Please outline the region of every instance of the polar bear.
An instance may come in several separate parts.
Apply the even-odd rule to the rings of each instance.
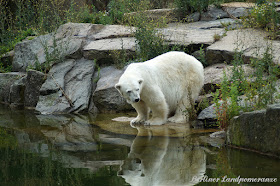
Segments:
[[[145,62],[139,63],[133,63],[129,65],[119,80],[115,87],[126,100],[129,103],[136,109],[138,116],[130,122],[132,126],[136,124],[155,125],[161,125],[167,122],[167,121],[175,123],[186,123],[188,120],[188,113],[186,112],[187,108],[191,108],[191,102],[196,100],[204,83],[204,74],[203,65],[195,58],[183,52],[173,51],[172,52],[168,52]],[[149,118],[150,109],[153,117]]]

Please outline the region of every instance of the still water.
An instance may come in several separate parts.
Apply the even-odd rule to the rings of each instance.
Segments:
[[[90,115],[73,115],[47,116],[37,115],[30,111],[24,111],[10,110],[7,106],[0,105],[0,185],[26,185],[30,186],[45,185],[75,185],[113,186],[132,185],[141,186],[168,185],[172,186],[181,185],[218,185],[217,181],[220,181],[220,185],[238,185],[238,178],[277,178],[277,183],[258,183],[241,182],[241,185],[280,185],[280,160],[251,152],[234,149],[223,146],[223,140],[210,138],[209,134],[216,130],[210,129],[206,130],[192,129],[187,125],[181,125],[171,124],[163,126],[144,127],[132,128],[127,120],[134,114],[121,114],[99,115],[96,119]]]

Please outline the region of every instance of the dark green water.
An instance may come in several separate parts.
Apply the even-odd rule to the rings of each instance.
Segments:
[[[280,185],[280,160],[251,152],[238,150],[222,146],[222,141],[210,139],[209,134],[212,130],[198,130],[191,129],[187,126],[174,125],[132,128],[127,121],[112,121],[112,119],[121,116],[130,117],[126,114],[112,115],[100,115],[96,118],[89,115],[77,115],[47,116],[37,115],[32,112],[11,110],[7,106],[0,105],[0,185],[31,185],[100,185],[104,186],[133,185],[151,186],[156,185],[219,185],[215,182],[210,183],[214,179],[220,179],[220,185],[239,185],[235,182],[231,183],[225,177],[232,179],[237,177],[244,178],[277,178],[275,185]],[[274,183],[250,183],[241,181],[241,185],[271,185]]]

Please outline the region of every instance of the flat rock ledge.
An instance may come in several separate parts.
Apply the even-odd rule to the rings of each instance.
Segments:
[[[228,31],[224,37],[220,40],[209,46],[206,50],[206,59],[209,65],[217,63],[223,63],[225,62],[230,63],[233,59],[234,54],[237,52],[242,52],[243,60],[244,58],[245,63],[250,63],[250,58],[262,58],[264,53],[268,48],[272,50],[272,55],[274,63],[280,65],[280,53],[278,52],[280,49],[280,42],[276,40],[267,40],[268,33],[264,31],[260,30],[252,29],[239,29],[237,30]]]

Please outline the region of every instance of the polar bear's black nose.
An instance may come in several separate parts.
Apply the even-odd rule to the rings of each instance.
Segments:
[[[135,102],[139,102],[140,100],[138,97],[136,100],[135,98]]]

